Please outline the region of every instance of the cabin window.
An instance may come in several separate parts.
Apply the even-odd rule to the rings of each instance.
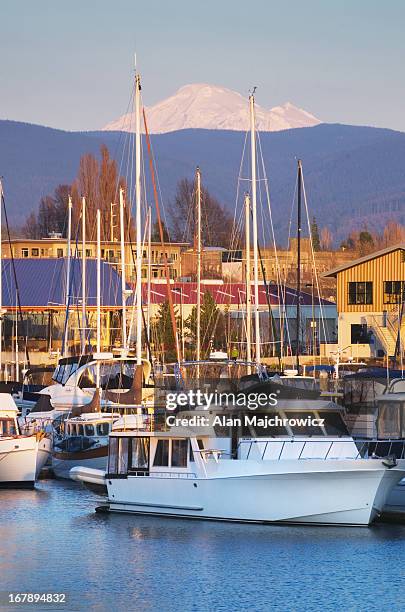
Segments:
[[[0,437],[3,436],[13,436],[17,434],[15,423],[13,419],[0,419]]]
[[[405,281],[399,281],[384,281],[384,304],[399,304],[403,302],[405,298]]]
[[[58,258],[62,258],[63,256],[63,249],[61,248],[57,248],[57,256]]]
[[[39,248],[33,248],[32,247],[31,252],[32,257],[39,257]]]
[[[128,474],[128,459],[129,455],[128,451],[129,445],[129,437],[120,437],[119,440],[118,468],[118,474]]]
[[[91,424],[89,425],[85,425],[85,435],[88,436],[94,436],[95,434],[94,430],[94,426]]]
[[[155,453],[153,465],[157,467],[165,466],[169,466],[169,440],[161,439],[157,441],[156,451]]]
[[[130,465],[131,469],[138,470],[140,469],[147,470],[149,466],[149,438],[143,437],[133,437],[132,440],[131,459],[131,463]]]
[[[179,468],[187,467],[188,439],[182,439],[178,440],[174,439],[172,441],[172,451],[171,466],[174,467],[181,467]]]
[[[29,252],[28,248],[22,248],[22,252],[21,250],[22,256],[24,258],[28,258],[29,256]]]
[[[324,426],[327,435],[334,436],[348,436],[349,434],[345,424],[340,413],[334,412],[319,411],[319,418],[324,419]],[[317,428],[318,430],[321,428]]]
[[[401,437],[401,411],[399,402],[383,402],[379,410],[378,421],[378,437],[386,439]]]
[[[313,413],[297,412],[291,412],[286,412],[286,416],[289,420],[289,425],[292,431],[292,434],[296,436],[323,436],[324,434],[322,427],[312,424],[312,418],[318,418]]]
[[[118,445],[119,439],[116,437],[111,437],[109,440],[108,468],[108,474],[116,474],[118,469]]]
[[[285,426],[281,425],[270,425],[266,419],[277,416],[283,418],[280,414],[274,413],[259,413],[255,411],[255,412],[239,415],[242,421],[242,437],[265,437],[284,436],[288,436],[289,434]],[[248,423],[250,419],[251,423]]]
[[[373,302],[372,298],[373,284],[370,280],[365,282],[348,282],[348,305],[371,305]]]
[[[109,424],[107,423],[101,423],[97,425],[97,435],[101,436],[105,436],[108,435],[109,431]]]

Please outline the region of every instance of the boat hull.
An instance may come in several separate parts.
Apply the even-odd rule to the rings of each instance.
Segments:
[[[36,476],[38,477],[42,469],[48,462],[51,458],[52,444],[51,439],[47,437],[43,437],[38,440],[37,464],[36,469]]]
[[[286,464],[282,470],[279,461],[266,474],[261,469],[254,473],[232,476],[227,475],[204,478],[192,477],[155,476],[143,477],[129,475],[125,478],[106,478],[109,511],[206,519],[250,522],[342,525],[368,525],[381,513],[390,492],[404,475],[404,470],[399,468],[386,469],[380,461],[360,460],[350,461],[301,461],[298,469],[294,471]],[[83,471],[80,479],[85,480]]]
[[[31,436],[27,437],[19,437],[0,439],[0,487],[6,488],[27,487],[33,487],[37,476],[38,444],[36,436]]]
[[[108,445],[74,453],[62,452],[58,452],[54,451],[52,454],[52,469],[56,478],[70,479],[70,470],[78,466],[82,466],[85,468],[100,470],[106,470],[108,451]]]

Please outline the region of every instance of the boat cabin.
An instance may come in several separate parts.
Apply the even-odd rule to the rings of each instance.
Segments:
[[[96,387],[97,375],[98,369],[100,374],[100,386],[102,390],[127,389],[131,387],[133,381],[136,362],[136,358],[126,358],[116,357],[109,359],[101,360],[97,360],[91,355],[84,356],[64,358],[60,360],[52,377],[55,383],[59,383],[63,386],[77,386],[81,389],[91,389]],[[142,360],[143,372],[145,383],[148,383],[150,372],[150,363],[146,360]]]
[[[89,413],[85,413],[77,417],[67,418],[60,426],[58,430],[58,437],[55,441],[54,446],[56,450],[61,451],[75,452],[79,450],[84,450],[91,447],[101,445],[106,445],[108,441],[108,436],[112,429],[113,422],[118,419],[120,415],[116,413],[105,413],[101,414]]]
[[[18,409],[12,396],[6,393],[0,393],[0,437],[10,437],[18,435],[20,434],[17,418]]]
[[[126,421],[122,418],[115,423],[109,438],[109,451],[107,478],[125,478],[129,476],[174,477],[187,477],[187,473],[204,472],[212,461],[255,461],[295,459],[330,459],[353,458],[359,456],[359,450],[348,432],[343,420],[341,407],[326,401],[307,402],[310,406],[302,406],[303,402],[286,402],[282,409],[243,413],[218,411],[192,411],[174,416],[182,419],[168,431],[142,431],[132,426],[130,416]],[[280,419],[281,423],[277,426],[269,419]],[[208,420],[197,421],[203,412]]]

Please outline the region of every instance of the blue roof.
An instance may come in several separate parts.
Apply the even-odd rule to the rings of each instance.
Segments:
[[[50,259],[44,258],[35,259],[25,258],[23,259],[14,259],[15,268],[21,304],[22,308],[63,308],[65,303],[67,258]],[[102,307],[115,307],[121,305],[121,277],[113,266],[102,260],[101,265],[101,301]],[[16,289],[11,259],[2,259],[2,299],[4,308],[16,308]],[[82,285],[81,280],[81,261],[72,257],[70,275],[70,306],[77,307],[81,302]],[[86,290],[87,298],[86,302],[89,307],[96,307],[97,284],[97,263],[95,259],[87,259],[86,264]]]

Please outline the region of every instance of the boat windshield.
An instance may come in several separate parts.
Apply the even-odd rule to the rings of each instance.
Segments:
[[[134,373],[135,361],[130,361],[115,360],[117,361],[110,361],[90,364],[85,368],[80,377],[79,384],[79,388],[95,388],[97,377],[97,365],[99,365],[100,371],[100,385],[103,390],[110,389],[130,389],[132,384]]]
[[[284,413],[259,413],[257,412],[246,415],[242,427],[242,437],[263,437],[298,436],[309,437],[350,436],[340,413],[331,411],[319,411],[287,411]]]
[[[72,374],[78,369],[79,365],[76,361],[73,363],[65,363],[59,364],[56,368],[52,378],[56,382],[62,384],[66,384],[67,381]]]

